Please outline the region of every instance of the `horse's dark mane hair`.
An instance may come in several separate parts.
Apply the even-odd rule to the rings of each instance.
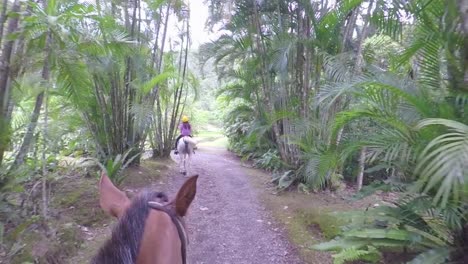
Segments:
[[[145,226],[145,222],[151,209],[148,205],[149,201],[163,202],[164,203],[169,201],[167,195],[161,192],[149,191],[145,191],[135,197],[130,206],[114,228],[110,239],[101,248],[96,256],[91,260],[91,264],[113,264],[117,263],[122,264],[134,264],[138,255],[140,246],[140,242],[142,238]]]

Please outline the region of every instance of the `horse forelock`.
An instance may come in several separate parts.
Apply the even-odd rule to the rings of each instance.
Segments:
[[[142,193],[135,197],[130,206],[114,228],[111,237],[101,248],[96,256],[91,261],[92,264],[111,264],[115,263],[128,264],[135,264],[138,254],[145,227],[145,223],[151,209],[148,205],[148,201],[153,201],[167,203],[169,198],[164,193],[152,191],[143,191]]]

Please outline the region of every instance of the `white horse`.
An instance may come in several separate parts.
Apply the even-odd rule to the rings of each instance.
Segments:
[[[179,139],[177,147],[178,152],[180,160],[179,164],[180,166],[180,172],[184,175],[189,175],[189,171],[191,163],[192,156],[194,151],[194,149],[197,143],[194,139],[188,136],[184,136]]]

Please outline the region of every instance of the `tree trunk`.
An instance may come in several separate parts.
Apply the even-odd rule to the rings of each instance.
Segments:
[[[128,29],[129,29],[130,25],[129,18],[128,10],[129,6],[129,0],[123,2],[123,8],[124,16],[125,28]]]
[[[367,36],[367,33],[369,25],[371,13],[374,1],[372,0],[369,3],[367,11],[367,16],[361,32],[358,44],[358,50],[356,55],[355,72],[359,74],[360,73],[362,72],[362,65],[364,61],[363,60],[362,51],[363,53],[363,45],[362,47],[363,42]]]
[[[304,30],[303,30],[305,22],[302,18],[301,8],[298,7],[296,11],[297,29],[297,33],[299,40],[296,45],[296,56],[295,66],[292,70],[295,72],[295,76],[297,88],[295,94],[300,94],[300,90],[304,89],[304,78],[306,73],[304,68],[305,61],[304,50],[305,50],[303,42],[304,38]],[[305,98],[301,98],[301,100],[305,100]]]
[[[0,60],[0,165],[2,164],[4,153],[10,140],[9,137],[10,122],[7,116],[11,96],[10,92],[11,86],[9,81],[11,68],[10,67],[11,59],[13,51],[14,40],[8,40],[4,45],[2,49],[2,54]],[[18,26],[19,16],[13,16],[9,21],[6,34],[8,35],[13,33],[17,30]],[[20,12],[20,0],[15,0],[11,12]]]
[[[347,51],[347,43],[351,41],[356,23],[358,16],[359,10],[359,6],[357,7],[351,11],[351,14],[348,19],[345,27],[343,33],[343,37],[342,44],[340,52],[344,52]]]
[[[257,1],[253,0],[252,2],[253,8],[253,15],[252,20],[253,26],[255,33],[254,43],[256,43],[256,49],[259,54],[261,63],[261,75],[262,85],[264,96],[265,104],[268,110],[272,115],[275,111],[272,101],[272,93],[270,81],[270,77],[268,71],[268,66],[266,52],[266,47],[264,41],[261,25],[259,12],[257,4]],[[287,156],[284,142],[281,136],[280,126],[276,120],[274,120],[272,126],[274,135],[282,160],[287,160]]]
[[[42,209],[42,215],[44,219],[48,219],[48,202],[47,181],[47,177],[48,173],[47,164],[46,152],[48,144],[48,106],[47,89],[48,83],[46,83],[46,86],[44,94],[45,100],[45,107],[44,105],[45,111],[44,116],[43,139],[42,162],[42,204],[43,202]],[[43,64],[48,64],[48,56],[45,63]],[[48,80],[49,79],[44,79],[44,80]],[[48,73],[48,68],[47,71]],[[48,74],[47,77],[48,78]]]
[[[154,145],[153,153],[152,157],[154,158],[163,156],[163,150],[162,146],[164,139],[163,130],[164,122],[165,118],[163,117],[160,96],[159,85],[156,85],[153,89],[150,97],[152,106],[156,101],[156,110],[155,131],[155,135],[154,140],[157,141]],[[171,5],[171,0],[167,4],[165,15],[165,20],[162,38],[161,41],[161,47],[159,51],[159,56],[155,65],[157,74],[162,74],[163,59],[169,19],[169,13]],[[160,29],[158,25],[158,34]],[[161,15],[162,13],[162,7],[161,10]],[[154,56],[156,57],[156,53]],[[157,45],[157,43],[154,44]]]
[[[468,91],[468,0],[459,0],[458,3],[463,33],[464,44],[463,53],[462,51],[464,61],[463,66],[463,84],[461,88],[466,91]]]
[[[176,90],[174,94],[173,112],[171,118],[167,135],[166,133],[165,143],[163,147],[163,156],[169,156],[173,140],[175,137],[177,126],[178,121],[180,120],[180,116],[181,112],[179,112],[183,93],[184,89],[184,84],[186,80],[186,75],[188,63],[189,41],[189,18],[186,18],[185,22],[186,28],[186,37],[181,36],[181,50],[179,60],[179,80],[180,86]],[[185,44],[185,47],[182,45]]]
[[[134,119],[134,115],[130,110],[131,106],[137,103],[136,93],[135,89],[131,85],[132,80],[133,82],[134,76],[134,69],[133,62],[130,57],[127,60],[127,69],[125,79],[125,92],[124,101],[120,103],[125,106],[121,108],[124,110],[123,118],[127,120],[121,120],[127,124],[123,127],[127,127],[126,137],[125,139],[128,145],[124,146],[125,152],[129,147],[133,147],[137,146],[141,135],[140,136],[136,130],[135,132]],[[134,5],[132,15],[131,28],[130,32],[132,39],[135,39],[135,35],[140,35],[135,33],[138,23],[137,11],[139,7],[139,0],[132,1]],[[141,158],[137,158],[132,161],[132,164],[139,164]],[[130,156],[132,156],[138,152],[138,149],[131,153],[134,154]],[[139,43],[137,36],[137,43]]]
[[[273,110],[271,103],[270,92],[271,92],[270,88],[268,75],[267,70],[268,65],[267,65],[265,53],[266,53],[265,48],[262,31],[261,30],[261,25],[260,21],[258,8],[257,1],[253,0],[253,15],[254,13],[253,22],[256,34],[255,39],[256,47],[260,57],[262,65],[261,70],[262,85],[265,98],[265,102],[269,110]]]
[[[24,161],[24,159],[28,153],[31,146],[34,133],[36,128],[43,102],[44,98],[44,91],[42,91],[37,95],[34,109],[26,132],[21,146],[18,152],[14,162],[14,167],[22,165]],[[51,43],[51,32],[49,31],[46,38],[45,51],[46,54],[42,71],[42,77],[46,86],[48,85],[50,70]]]
[[[359,163],[359,169],[357,177],[357,191],[360,191],[362,187],[363,181],[364,172],[365,168],[366,146],[361,149]]]
[[[8,5],[9,0],[4,0],[2,6],[2,10],[0,16],[0,45],[2,44],[4,28],[4,25],[6,21],[6,13]]]
[[[311,65],[311,50],[309,45],[305,45],[305,55],[304,61],[305,59],[304,74],[304,78],[302,90],[302,116],[303,118],[307,118],[309,114],[309,108],[308,110],[309,105],[310,89],[311,89],[310,85]],[[310,26],[311,21],[308,15],[306,13],[304,24],[305,22],[304,29],[304,35],[305,39],[310,39],[311,29],[311,24]]]
[[[160,19],[162,16],[162,6],[160,6],[159,9],[160,18],[158,19],[156,19],[156,15],[153,21],[154,23],[155,31],[154,35],[155,39],[152,54],[152,67],[154,68],[158,67],[155,65],[158,65],[157,58],[158,51],[159,45],[159,33],[161,28],[162,20]]]

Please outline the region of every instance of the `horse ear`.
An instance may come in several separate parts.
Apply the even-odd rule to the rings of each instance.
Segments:
[[[124,192],[120,191],[112,182],[106,174],[107,173],[101,172],[101,178],[99,183],[100,201],[100,205],[103,210],[107,213],[115,217],[120,218],[130,203],[130,201]]]
[[[181,217],[185,216],[188,209],[196,194],[196,185],[198,177],[198,175],[197,175],[190,177],[183,185],[178,192],[176,197],[175,200],[175,208],[177,215],[181,216]]]

